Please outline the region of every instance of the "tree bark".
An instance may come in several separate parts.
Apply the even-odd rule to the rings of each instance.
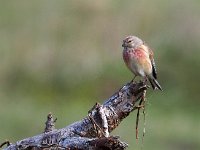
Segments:
[[[67,149],[71,150],[73,149],[80,150],[89,149],[94,150],[105,149],[112,150],[110,149],[122,150],[126,148],[127,144],[119,140],[119,137],[109,136],[109,133],[113,131],[121,122],[125,118],[129,115],[129,113],[138,108],[137,103],[143,96],[146,91],[147,87],[143,82],[136,83],[131,81],[125,85],[118,91],[101,105],[97,103],[88,113],[88,115],[80,121],[74,123],[61,129],[55,129],[54,124],[55,121],[50,113],[48,116],[44,133],[18,141],[16,143],[8,145],[4,150],[31,149]]]

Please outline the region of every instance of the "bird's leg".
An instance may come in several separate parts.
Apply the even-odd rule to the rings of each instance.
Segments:
[[[131,81],[132,82],[135,80],[136,76],[135,74],[133,78]]]

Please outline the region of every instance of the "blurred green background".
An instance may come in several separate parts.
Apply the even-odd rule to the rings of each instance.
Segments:
[[[43,132],[47,114],[51,111],[58,120],[55,127],[61,128],[86,116],[89,109],[97,102],[102,103],[133,77],[124,64],[122,57],[122,39],[128,35],[137,35],[148,43],[154,49],[159,81],[165,92],[149,90],[147,95],[146,122],[146,134],[144,140],[143,149],[182,150],[200,150],[200,120],[199,116],[200,96],[200,40],[200,0],[175,0],[164,1],[154,0],[150,1],[138,0],[103,0],[99,1],[87,0],[83,1],[79,0],[73,1],[57,0],[37,0],[31,1],[20,0],[16,1],[0,1],[0,142],[8,139],[12,142]],[[135,138],[135,121],[136,113],[134,112],[111,134],[120,135],[122,140],[129,143],[129,150],[141,149],[143,124],[142,115],[140,122],[140,138],[138,143]]]

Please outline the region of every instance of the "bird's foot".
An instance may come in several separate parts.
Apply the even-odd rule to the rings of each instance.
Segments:
[[[147,76],[146,78],[145,76],[142,81],[142,82],[146,84],[148,80]]]

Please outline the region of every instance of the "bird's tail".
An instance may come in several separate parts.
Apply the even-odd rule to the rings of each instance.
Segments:
[[[162,88],[156,79],[152,77],[151,79],[149,76],[148,80],[149,78],[149,82],[150,82],[153,89],[153,90],[158,89],[162,91]]]

